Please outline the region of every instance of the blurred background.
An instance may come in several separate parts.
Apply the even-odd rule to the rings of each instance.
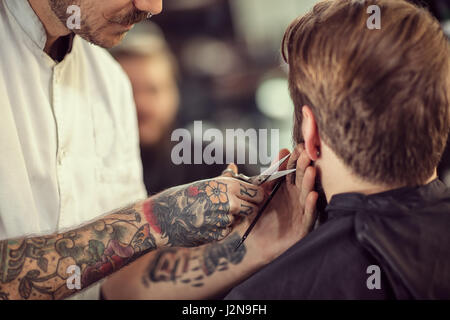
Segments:
[[[217,164],[173,165],[170,155],[175,143],[170,141],[170,135],[175,128],[187,128],[194,140],[193,125],[195,121],[202,120],[203,129],[216,128],[223,132],[227,129],[270,129],[279,129],[279,147],[292,148],[291,134],[293,106],[288,93],[286,64],[281,60],[280,49],[283,34],[290,22],[313,7],[318,0],[164,0],[164,11],[147,22],[136,26],[127,36],[123,44],[112,51],[130,77],[133,86],[139,120],[144,177],[149,193],[154,193],[171,186],[218,175],[226,166]],[[429,8],[441,22],[450,38],[450,0],[416,0]],[[450,154],[446,154],[440,169],[441,176],[450,184]],[[265,164],[241,165],[240,170],[249,175],[259,173],[260,166]],[[246,138],[245,144],[247,150],[258,148]]]

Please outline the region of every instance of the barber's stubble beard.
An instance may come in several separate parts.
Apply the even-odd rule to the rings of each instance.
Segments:
[[[105,29],[112,24],[120,24],[125,26],[134,24],[142,21],[147,18],[147,13],[136,9],[132,10],[125,15],[108,19],[103,16],[107,21],[106,24],[95,26],[94,23],[94,19],[90,19],[89,13],[99,9],[94,8],[92,0],[83,2],[83,6],[81,6],[81,0],[48,0],[51,9],[61,23],[65,26],[67,25],[67,20],[70,16],[67,12],[67,8],[72,5],[78,5],[81,9],[81,28],[79,29],[69,30],[71,31],[85,40],[95,45],[105,48],[110,48],[119,43],[125,35],[127,31],[119,32],[114,35],[120,40],[115,42],[108,38],[108,35],[105,35]]]

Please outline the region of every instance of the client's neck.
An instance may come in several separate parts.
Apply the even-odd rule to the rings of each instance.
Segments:
[[[322,146],[321,153],[321,157],[317,162],[317,167],[320,172],[322,185],[328,202],[334,195],[342,193],[359,193],[367,195],[378,193],[403,187],[405,185],[389,185],[377,184],[366,181],[352,173],[352,171],[326,146]],[[437,169],[434,173],[424,184],[428,183],[437,178]]]

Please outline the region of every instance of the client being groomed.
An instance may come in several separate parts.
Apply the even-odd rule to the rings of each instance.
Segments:
[[[449,44],[438,22],[425,10],[401,0],[371,0],[363,1],[337,0],[320,2],[309,13],[293,22],[285,34],[283,52],[290,69],[289,78],[291,95],[295,104],[294,140],[298,143],[296,152],[304,166],[313,160],[327,199],[326,221],[273,262],[230,292],[227,299],[450,299],[450,191],[437,179],[436,170],[445,146],[449,130],[450,72]],[[371,5],[378,5],[381,13],[381,30],[367,28],[367,8]]]

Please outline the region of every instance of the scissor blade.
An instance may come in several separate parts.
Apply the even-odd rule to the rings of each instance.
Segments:
[[[260,176],[270,176],[277,172],[281,164],[282,164],[286,161],[285,160],[289,158],[290,154],[288,154],[277,162],[272,165],[262,173],[261,174]]]
[[[296,171],[296,169],[289,169],[291,170],[286,170],[277,172],[271,175],[266,181],[266,182],[275,180],[277,179],[285,176]]]

